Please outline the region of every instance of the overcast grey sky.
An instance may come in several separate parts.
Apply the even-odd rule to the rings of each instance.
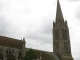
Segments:
[[[0,0],[0,35],[9,37],[13,38],[20,39],[24,37],[25,37],[26,41],[26,47],[36,49],[48,51],[53,51],[52,44],[52,26],[53,20],[55,21],[56,12],[56,8],[57,2],[56,0]],[[61,7],[63,12],[64,18],[65,19],[67,20],[69,28],[70,35],[71,47],[72,51],[72,55],[74,59],[75,60],[80,60],[80,0],[60,0]]]

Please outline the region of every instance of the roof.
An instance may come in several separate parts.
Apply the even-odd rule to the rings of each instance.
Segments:
[[[54,53],[52,52],[44,51],[33,49],[34,50],[38,60],[40,57],[40,52],[41,54],[42,60],[59,60],[58,56]],[[26,52],[27,51],[31,48],[26,48]]]
[[[0,45],[5,46],[18,48],[22,47],[22,40],[15,39],[3,36],[0,36]]]

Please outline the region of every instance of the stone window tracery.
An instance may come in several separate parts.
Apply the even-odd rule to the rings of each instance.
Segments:
[[[12,55],[13,54],[11,49],[7,49],[6,52],[7,55]]]

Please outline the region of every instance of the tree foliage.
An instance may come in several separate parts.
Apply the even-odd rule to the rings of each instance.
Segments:
[[[26,52],[25,58],[24,56],[24,60],[31,60],[36,59],[35,51],[31,49],[30,48],[28,52]]]

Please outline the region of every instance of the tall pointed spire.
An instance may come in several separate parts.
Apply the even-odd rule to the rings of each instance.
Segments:
[[[62,12],[60,5],[59,0],[57,0],[57,6],[56,17],[56,22],[59,22],[63,20],[64,22],[64,20]]]

